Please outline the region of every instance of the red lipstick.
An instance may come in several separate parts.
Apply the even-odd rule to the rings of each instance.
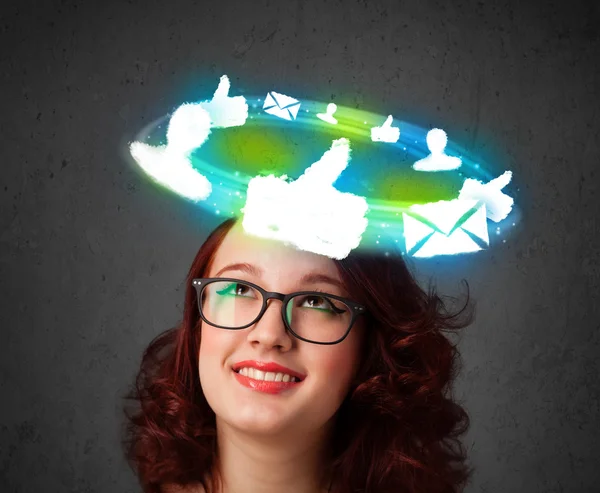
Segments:
[[[257,369],[266,372],[282,373],[290,375],[296,377],[300,381],[304,380],[306,376],[301,373],[274,362],[264,362],[252,360],[246,360],[234,364],[232,368],[236,373],[240,369],[245,367],[249,367]]]
[[[277,394],[287,390],[292,389],[300,384],[304,380],[306,376],[301,373],[279,364],[272,362],[263,362],[252,360],[244,360],[233,365],[234,374],[237,381],[244,386],[257,391],[272,394]],[[281,382],[257,380],[243,375],[237,372],[243,368],[254,368],[264,372],[283,373],[294,377],[299,381]]]
[[[261,392],[272,394],[277,394],[295,387],[301,384],[303,382],[286,382],[264,381],[256,380],[234,372],[235,377],[239,383],[251,389]]]

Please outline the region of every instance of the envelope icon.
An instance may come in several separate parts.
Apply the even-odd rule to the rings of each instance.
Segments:
[[[437,255],[449,255],[479,251],[489,245],[489,239],[486,218],[486,209],[484,201],[456,199],[452,200],[411,206],[408,212],[403,213],[404,231],[406,250],[409,255],[416,257],[431,257]]]
[[[294,98],[272,91],[267,94],[264,102],[263,109],[268,113],[283,119],[290,120],[295,120],[299,110],[301,103]]]

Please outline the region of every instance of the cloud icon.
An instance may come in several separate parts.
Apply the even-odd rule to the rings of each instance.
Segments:
[[[487,217],[495,222],[499,222],[506,218],[511,211],[514,203],[514,199],[503,193],[502,190],[512,179],[512,171],[506,171],[505,173],[485,184],[478,180],[469,178],[465,180],[459,194],[459,199],[474,199],[486,203]]]
[[[192,200],[204,200],[210,195],[212,188],[207,178],[192,167],[189,156],[194,149],[202,146],[210,134],[211,118],[208,112],[198,104],[183,104],[175,111],[170,119],[167,131],[167,144],[162,146],[153,146],[140,142],[133,142],[130,146],[130,153],[141,168],[158,182],[177,193]]]
[[[350,161],[350,147],[348,139],[343,138],[333,141],[330,149],[324,153],[320,160],[314,163],[295,181],[287,181],[286,176],[279,178],[272,175],[265,177],[255,176],[248,184],[246,204],[242,210],[244,215],[242,224],[246,232],[253,235],[282,241],[291,244],[300,249],[338,259],[344,258],[359,245],[367,225],[366,213],[368,209],[366,199],[353,194],[340,192],[333,185]]]

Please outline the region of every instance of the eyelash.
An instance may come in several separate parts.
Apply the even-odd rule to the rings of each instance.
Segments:
[[[311,290],[312,291],[318,292],[324,294],[329,294],[331,293],[326,293],[328,292],[320,288],[316,288]],[[242,279],[240,279],[240,281],[245,282],[249,282]]]

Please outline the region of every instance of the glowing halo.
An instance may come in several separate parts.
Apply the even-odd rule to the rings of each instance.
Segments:
[[[212,193],[207,199],[196,203],[204,210],[223,218],[241,214],[249,181],[257,175],[286,175],[294,179],[330,147],[332,141],[346,137],[351,143],[352,155],[350,164],[335,184],[339,190],[366,197],[369,209],[367,213],[368,225],[358,248],[390,251],[394,249],[406,253],[404,237],[403,216],[415,204],[457,199],[460,191],[459,186],[467,177],[485,183],[494,180],[507,170],[503,167],[497,167],[492,171],[464,147],[458,145],[452,138],[452,131],[446,128],[448,139],[445,151],[448,155],[460,157],[462,164],[459,169],[434,173],[423,173],[412,169],[413,163],[429,155],[426,139],[431,128],[424,128],[401,119],[394,111],[393,126],[400,128],[400,139],[395,143],[372,142],[371,129],[382,124],[389,116],[336,104],[335,117],[338,123],[333,125],[317,117],[331,102],[301,99],[301,106],[294,121],[287,121],[262,110],[266,92],[261,96],[244,96],[248,105],[248,119],[243,126],[228,128],[212,128],[210,136],[204,145],[191,153],[190,160],[194,169],[208,178],[212,185]],[[488,221],[489,248],[504,241],[519,222],[521,214],[515,201],[510,212],[501,222]],[[157,119],[144,127],[135,137],[135,141],[157,146],[166,145],[166,129],[172,112]],[[507,187],[506,193],[514,198],[516,187],[513,180]],[[394,191],[395,185],[401,191]]]

